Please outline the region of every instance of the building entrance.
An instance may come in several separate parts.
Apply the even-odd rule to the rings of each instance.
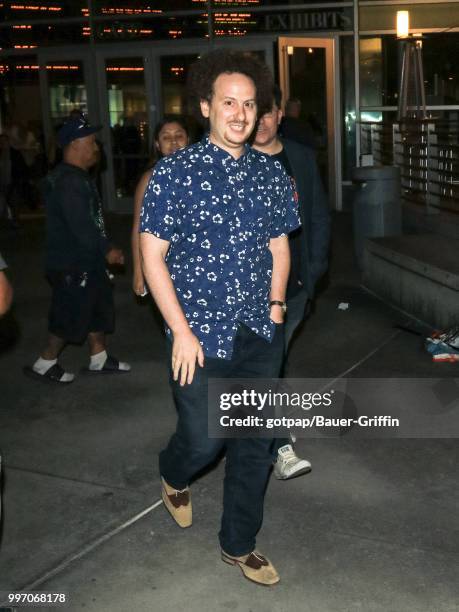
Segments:
[[[151,156],[155,125],[163,115],[188,115],[186,77],[190,66],[204,50],[202,44],[166,44],[147,47],[141,43],[99,46],[89,50],[73,47],[39,50],[38,55],[44,131],[48,150],[55,148],[56,131],[73,110],[88,113],[90,123],[103,125],[99,137],[104,153],[98,174],[105,207],[112,212],[128,213],[132,211],[134,191],[138,180]],[[272,67],[272,39],[255,45],[249,41],[233,41],[229,48],[240,48],[254,53],[267,60]],[[199,134],[196,125],[190,120],[190,131],[192,140]]]

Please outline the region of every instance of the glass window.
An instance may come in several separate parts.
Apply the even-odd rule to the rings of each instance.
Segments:
[[[372,112],[361,112],[360,134],[361,156],[368,156],[367,163],[378,165],[393,165],[393,131],[392,124],[397,121],[397,115],[396,111],[374,111]]]
[[[147,0],[134,2],[129,0],[93,0],[93,8],[95,15],[130,16],[147,16],[160,15],[164,11],[182,11],[196,9],[206,8],[207,4],[206,0],[175,0],[172,2],[169,0],[157,0],[153,2]]]
[[[88,1],[86,0],[22,0],[3,0],[0,3],[0,20],[17,21],[24,20],[25,23],[36,19],[47,20],[59,19],[63,17],[88,17]]]
[[[22,56],[18,58],[11,58],[0,60],[0,134],[8,122],[13,121],[31,127],[38,139],[42,137],[42,113],[39,80],[39,72],[36,58],[32,56]]]
[[[361,38],[360,43],[360,73],[361,107],[374,106],[384,106],[397,105],[398,97],[398,66],[401,61],[400,48],[395,37],[381,37]]]
[[[35,24],[31,23],[14,25],[5,27],[0,27],[0,47],[4,49],[34,49],[38,47],[77,43],[86,43],[89,39],[90,29],[87,22],[62,24],[57,23],[43,24]]]
[[[149,156],[148,147],[149,140],[148,129],[147,102],[144,73],[144,66],[143,59],[139,57],[132,58],[119,58],[106,60],[106,76],[109,113],[116,196],[120,198],[133,195],[140,175],[144,170]]]
[[[459,23],[459,4],[456,2],[447,3],[398,5],[389,5],[379,4],[376,6],[366,6],[360,7],[360,31],[367,31],[390,30],[396,30],[396,14],[398,10],[407,10],[409,7],[410,19],[410,29],[413,31],[434,28],[447,28],[456,27]]]
[[[340,43],[341,75],[343,129],[342,138],[342,149],[343,153],[342,172],[342,176],[343,180],[350,180],[351,176],[351,169],[355,166],[356,162],[355,140],[356,138],[356,116],[354,70],[354,39],[350,36],[341,37]]]
[[[207,37],[208,33],[207,17],[204,13],[195,15],[181,16],[163,18],[124,20],[96,21],[94,26],[97,40],[101,42],[137,42],[140,40],[162,40],[167,39],[174,40],[193,37]]]
[[[423,58],[424,76],[426,92],[426,103],[429,105],[455,105],[459,104],[459,34],[426,34],[423,40],[423,45],[422,52]]]
[[[165,56],[161,57],[161,79],[163,110],[163,115],[182,115],[185,119],[189,130],[191,142],[195,141],[200,138],[202,130],[195,118],[190,115],[190,110],[187,103],[187,97],[186,82],[189,66],[198,59],[198,55],[181,55],[179,56]]]
[[[48,79],[50,106],[50,113],[52,122],[55,128],[62,124],[72,111],[87,112],[87,92],[85,80],[83,61],[70,61],[49,62],[46,67]]]
[[[399,74],[403,53],[403,41],[399,41],[392,35],[362,38],[360,44],[361,107],[396,106],[398,102]],[[459,63],[457,59],[459,55],[459,34],[445,33],[440,34],[428,33],[422,37],[422,51],[424,78],[427,105],[454,105],[459,104]]]
[[[162,90],[163,110],[165,114],[178,114],[182,115],[188,113],[187,104],[186,79],[190,65],[198,59],[198,55],[181,55],[179,56],[165,56],[161,58],[161,80]]]

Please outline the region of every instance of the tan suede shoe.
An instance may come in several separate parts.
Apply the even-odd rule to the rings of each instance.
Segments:
[[[186,528],[192,526],[192,508],[190,491],[188,487],[180,491],[175,489],[168,484],[162,476],[161,479],[162,487],[161,492],[163,501],[166,508],[168,510],[172,517],[181,528]]]
[[[270,561],[256,551],[251,552],[250,554],[239,557],[234,557],[225,553],[222,549],[222,560],[231,565],[238,565],[246,578],[258,584],[265,586],[272,586],[280,581],[279,575]]]

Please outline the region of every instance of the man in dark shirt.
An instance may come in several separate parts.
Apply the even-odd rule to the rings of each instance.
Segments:
[[[278,131],[282,136],[282,137],[299,143],[310,148],[315,149],[317,145],[315,141],[314,133],[310,125],[300,119],[301,109],[301,101],[297,98],[290,98],[285,105],[285,115],[282,116]]]
[[[81,343],[88,339],[90,354],[89,370],[92,374],[126,372],[130,370],[129,364],[117,360],[106,353],[106,334],[114,331],[114,307],[111,283],[106,270],[106,264],[124,264],[123,251],[111,247],[106,235],[99,193],[88,171],[97,163],[99,151],[95,136],[99,128],[89,125],[84,117],[70,119],[60,130],[58,135],[59,143],[63,150],[63,161],[46,178],[44,186],[44,196],[46,204],[46,273],[52,288],[52,300],[49,316],[49,334],[46,346],[33,366],[24,368],[26,374],[42,381],[63,384],[68,384],[74,380],[74,374],[64,371],[57,361],[59,354],[67,343]]]
[[[223,562],[239,566],[248,579],[263,585],[278,583],[279,577],[272,563],[255,550],[255,539],[262,522],[264,494],[272,461],[272,440],[248,438],[212,439],[208,437],[208,378],[278,378],[283,355],[283,308],[289,269],[288,233],[300,225],[289,179],[279,164],[251,149],[246,143],[255,125],[258,109],[269,108],[272,82],[267,66],[244,54],[223,50],[202,57],[190,73],[189,92],[197,110],[207,121],[209,132],[202,141],[163,159],[157,164],[145,194],[141,216],[141,245],[146,280],[165,320],[169,348],[172,388],[178,412],[177,428],[166,449],[159,453],[163,503],[179,526],[191,527],[192,516],[189,486],[191,479],[217,457],[222,448],[226,448],[226,466],[220,542]]]
[[[327,269],[330,228],[329,212],[314,153],[311,149],[288,139],[279,137],[278,128],[282,118],[280,89],[275,86],[273,104],[270,112],[264,114],[259,121],[253,144],[254,148],[280,162],[291,179],[298,197],[301,222],[301,227],[289,234],[291,266],[287,290],[287,312],[284,330],[286,352],[295,330],[306,317],[309,311],[308,304],[314,295],[315,284]],[[278,454],[274,469],[277,479],[288,479],[307,473],[311,470],[310,462],[295,455],[290,439],[277,440]]]

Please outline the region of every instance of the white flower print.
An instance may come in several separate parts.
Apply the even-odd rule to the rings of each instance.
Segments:
[[[272,338],[273,326],[268,320],[265,306],[268,300],[271,280],[270,257],[267,256],[270,239],[289,232],[298,226],[296,207],[286,173],[268,157],[248,148],[238,161],[206,139],[158,162],[146,193],[142,209],[141,229],[171,242],[166,260],[174,285],[182,303],[186,318],[203,348],[205,355],[225,359],[230,358],[237,329],[236,316],[257,333],[268,340]]]

